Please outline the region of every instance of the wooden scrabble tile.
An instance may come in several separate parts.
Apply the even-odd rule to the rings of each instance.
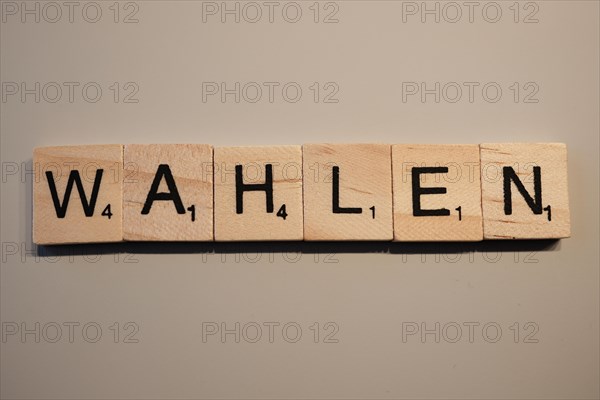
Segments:
[[[302,152],[300,146],[270,146],[266,147],[220,147],[214,149],[215,241],[261,241],[284,240],[303,240],[302,173]]]
[[[392,212],[391,152],[390,145],[380,144],[308,144],[303,146],[304,184],[304,240],[391,240],[393,236]]]
[[[124,158],[123,231],[125,240],[146,241],[213,241],[213,169],[212,146],[204,144],[131,144],[124,147]]]
[[[505,144],[480,144],[481,159],[482,197],[485,239],[530,239],[561,238],[570,237],[570,216],[568,200],[567,161],[567,149],[565,144],[555,143],[526,144],[509,143]]]
[[[33,156],[34,176],[33,193],[33,241],[37,244],[60,244],[122,241],[122,189],[123,145],[90,145],[35,148]]]
[[[392,145],[393,183],[394,241],[479,241],[483,239],[479,154],[479,145]]]

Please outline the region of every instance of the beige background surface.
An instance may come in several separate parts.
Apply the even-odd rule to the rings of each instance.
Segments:
[[[202,13],[215,5],[194,1],[97,2],[102,14],[97,23],[94,4],[76,2],[71,23],[66,5],[58,22],[56,10],[44,2],[27,1],[27,7],[40,9],[40,23],[31,15],[12,14],[22,3],[4,2],[0,35],[2,96],[0,119],[2,170],[0,305],[2,326],[0,395],[5,398],[599,398],[598,151],[599,146],[598,95],[599,7],[597,1],[544,1],[518,4],[518,23],[513,2],[477,2],[472,23],[464,5],[461,19],[450,24],[456,10],[432,1],[426,6],[440,8],[440,22],[402,12],[414,10],[415,4],[398,1],[297,2],[303,17],[295,24],[295,5],[279,2],[270,23],[265,5],[261,21],[250,23],[256,12],[247,6],[238,23]],[[466,143],[516,141],[564,142],[568,144],[572,238],[559,242],[456,244],[151,244],[34,248],[31,241],[31,160],[34,146],[88,143],[209,143],[214,145],[275,144],[366,141],[393,143]],[[225,81],[231,90],[240,81],[240,99],[208,94]],[[440,99],[407,94],[424,82],[431,90],[440,81]],[[239,344],[233,335],[207,335],[222,323],[232,330],[240,323]],[[434,335],[407,335],[423,323],[428,330],[440,323],[438,344]],[[33,90],[39,81],[39,96],[10,94],[23,83]],[[478,82],[471,102],[465,82]],[[255,102],[257,86],[263,87],[263,97]],[[463,88],[462,98],[455,102],[457,85]],[[62,98],[55,102],[57,85],[63,88]],[[502,89],[502,97],[492,103],[497,87]],[[492,23],[497,8],[503,10],[498,22]],[[103,97],[91,103],[99,86]],[[274,88],[272,103],[266,82]],[[298,86],[303,95],[293,103]],[[463,335],[454,342],[458,325]],[[37,344],[34,324],[40,323]],[[256,341],[257,325],[263,335]]]

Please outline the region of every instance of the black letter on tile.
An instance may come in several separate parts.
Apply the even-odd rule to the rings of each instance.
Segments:
[[[172,201],[178,214],[185,214],[185,209],[177,189],[170,167],[166,164],[160,164],[152,184],[143,208],[141,212],[144,215],[149,214],[151,208],[154,201]],[[158,193],[158,189],[163,176],[170,192],[162,193]]]
[[[80,177],[79,171],[73,170],[70,172],[63,199],[63,203],[61,206],[52,172],[48,171],[45,172],[56,213],[58,218],[65,218],[68,205],[73,186],[75,183],[79,194],[86,217],[90,217],[93,216],[96,202],[103,173],[103,169],[97,169],[89,203]]]
[[[332,170],[332,182],[333,186],[332,195],[332,209],[333,213],[340,214],[345,214],[343,213],[352,214],[362,214],[362,208],[349,208],[351,207],[344,208],[339,206],[339,166],[334,166]]]
[[[533,167],[534,190],[534,198],[531,197],[516,173],[512,167],[507,166],[503,167],[504,197],[504,211],[506,215],[512,215],[512,198],[511,181],[513,182],[534,214],[543,214],[542,198],[541,175],[541,169],[538,165]]]
[[[265,164],[265,184],[245,184],[243,181],[242,165],[235,165],[236,179],[236,214],[243,214],[243,194],[247,191],[265,191],[266,197],[266,213],[273,213],[274,208],[273,201],[273,181],[272,164]]]
[[[425,210],[421,209],[421,195],[434,194],[445,194],[448,190],[444,187],[436,187],[424,188],[420,186],[420,174],[448,173],[448,167],[414,167],[412,170],[412,189],[413,211],[413,216],[450,216],[450,211],[445,208],[429,210]]]

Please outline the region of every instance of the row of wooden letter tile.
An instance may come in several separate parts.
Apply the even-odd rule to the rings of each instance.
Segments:
[[[67,146],[38,148],[34,150],[34,200],[33,237],[36,244],[51,244],[138,241],[323,241],[386,240],[403,241],[479,241],[485,239],[528,239],[561,238],[570,236],[566,145],[557,143],[508,143],[471,145],[308,144],[301,146],[218,147],[202,144],[152,144]]]

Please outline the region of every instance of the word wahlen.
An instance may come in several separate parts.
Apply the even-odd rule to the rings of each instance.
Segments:
[[[53,244],[133,241],[271,241],[282,240],[337,241],[480,241],[486,239],[541,239],[570,237],[567,173],[567,150],[563,143],[507,143],[472,145],[307,144],[302,146],[214,147],[204,144],[156,144],[64,146],[34,149],[35,167],[33,237],[36,244]]]

